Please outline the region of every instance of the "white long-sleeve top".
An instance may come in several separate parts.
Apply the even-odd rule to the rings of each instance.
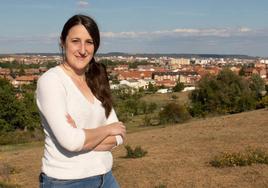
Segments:
[[[69,77],[59,65],[55,67],[50,69],[40,77],[37,83],[36,99],[41,118],[41,123],[44,129],[45,137],[45,142],[44,155],[42,159],[42,172],[51,177],[59,179],[77,179],[89,177],[106,173],[111,170],[113,162],[111,151],[81,151],[85,140],[85,134],[82,128],[95,128],[119,121],[113,109],[107,119],[105,115],[105,110],[102,106],[100,101],[95,97],[93,103],[89,102]],[[66,114],[70,114],[76,124],[77,128],[73,128],[67,121]]]

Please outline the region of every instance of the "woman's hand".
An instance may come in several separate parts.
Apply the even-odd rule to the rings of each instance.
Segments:
[[[112,136],[121,135],[124,141],[126,137],[126,128],[122,122],[117,122],[109,124],[106,126],[109,132],[110,136]]]

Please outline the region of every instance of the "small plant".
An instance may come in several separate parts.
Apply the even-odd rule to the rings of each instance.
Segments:
[[[1,182],[0,180],[0,188],[19,188],[20,186],[7,183]]]
[[[149,115],[145,115],[143,119],[143,126],[151,126],[152,125],[151,120],[152,119]]]
[[[125,148],[127,152],[126,157],[127,158],[140,158],[146,155],[148,152],[142,149],[141,146],[137,146],[134,150],[128,145],[126,145]]]
[[[174,101],[175,100],[178,98],[176,95],[172,95],[171,97]]]
[[[166,188],[167,186],[163,184],[158,184],[160,185],[155,186],[155,188]]]
[[[250,149],[250,148],[243,152],[230,153],[226,152],[222,153],[222,155],[214,157],[214,159],[209,163],[214,167],[222,168],[225,167],[244,166],[252,165],[253,163],[258,164],[268,164],[268,153],[258,148],[256,149]]]
[[[17,172],[15,168],[6,163],[0,163],[0,178],[6,181],[9,181],[10,177],[11,174],[15,174]]]

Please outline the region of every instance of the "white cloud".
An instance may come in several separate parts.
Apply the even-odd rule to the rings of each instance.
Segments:
[[[14,43],[18,42],[35,43],[41,43],[39,44],[46,43],[53,43],[58,41],[59,37],[59,35],[54,33],[51,33],[47,35],[25,36],[17,36],[7,37],[1,36],[0,38],[0,42],[12,42],[10,43],[14,42]]]
[[[240,30],[240,32],[248,32],[252,31],[252,29],[245,27],[241,27]]]
[[[179,28],[171,30],[162,30],[147,32],[132,32],[134,31],[126,32],[103,32],[101,33],[102,37],[109,38],[144,38],[165,37],[216,37],[222,37],[243,36],[252,36],[256,35],[263,36],[267,36],[267,30],[254,30],[250,28],[245,27],[242,27],[238,28],[207,28],[203,29],[187,28]]]
[[[80,0],[77,2],[78,6],[78,7],[83,8],[85,8],[89,6],[89,3],[86,1],[84,0]]]

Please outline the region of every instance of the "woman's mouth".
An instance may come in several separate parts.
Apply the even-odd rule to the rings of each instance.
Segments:
[[[76,56],[77,59],[81,61],[85,60],[87,56]]]

